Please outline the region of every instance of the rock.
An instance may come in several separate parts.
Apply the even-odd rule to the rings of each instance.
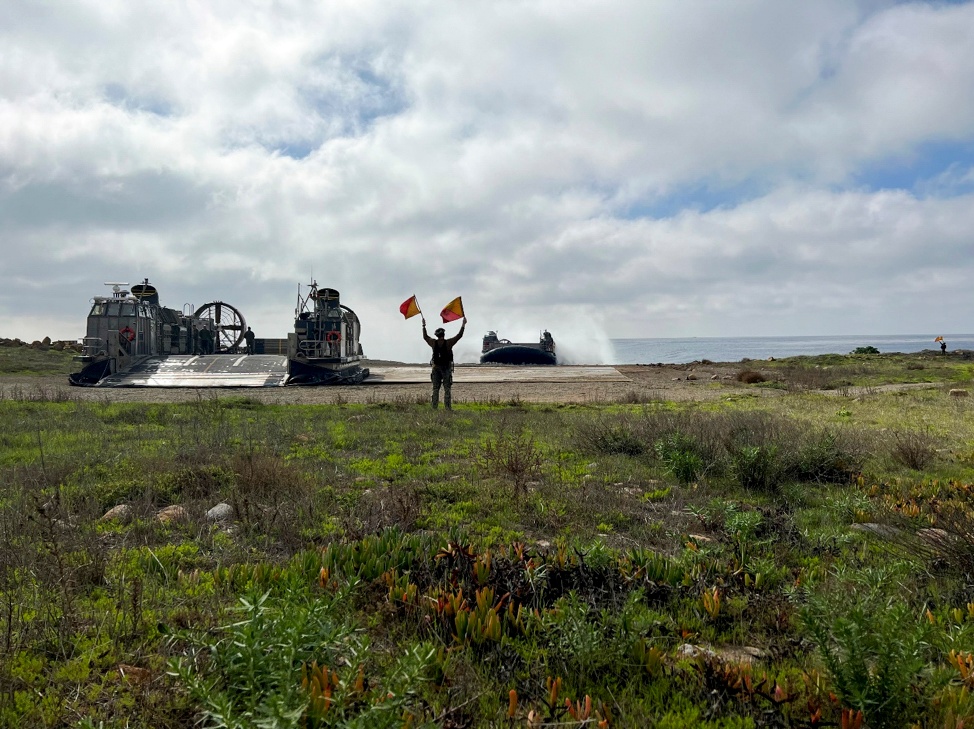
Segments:
[[[179,505],[173,505],[160,510],[156,515],[156,520],[164,524],[189,521],[189,516],[188,511],[183,507]]]
[[[686,380],[688,381],[692,381],[697,380],[697,375],[693,373],[691,373],[686,376]]]
[[[127,504],[119,504],[107,511],[100,519],[101,522],[116,521],[126,523],[132,520],[134,513],[132,507]]]
[[[704,535],[698,534],[689,534],[688,537],[693,540],[700,543],[709,543],[713,541],[713,539]]]
[[[726,646],[715,650],[720,660],[725,662],[750,664],[756,660],[760,661],[767,658],[767,652],[759,648],[748,646]]]
[[[714,658],[718,655],[713,651],[707,648],[690,644],[684,644],[676,650],[677,657],[682,658],[695,658],[699,657]]]
[[[956,535],[939,528],[925,528],[918,530],[917,535],[922,539],[935,546],[945,547],[953,545],[961,539]]]
[[[49,336],[45,336],[43,340],[42,339],[42,344],[45,345],[49,346],[53,343]]]
[[[222,502],[209,509],[206,513],[206,519],[211,522],[223,522],[232,519],[234,514],[233,507],[226,503]]]
[[[53,345],[53,349],[56,351],[62,351],[66,348],[64,343],[59,341]]]
[[[951,397],[968,397],[969,395],[968,390],[959,388],[954,388],[949,390],[948,395]]]
[[[151,677],[151,673],[149,669],[120,663],[117,668],[122,679],[134,684],[140,684],[148,681]]]
[[[853,523],[850,528],[858,531],[875,534],[877,536],[885,538],[893,538],[902,534],[902,530],[891,525],[875,523]]]
[[[550,541],[544,540],[538,540],[537,543],[538,546],[543,549],[547,549],[551,547],[551,545]]]
[[[764,649],[748,646],[726,646],[714,649],[708,647],[689,644],[683,644],[676,652],[678,658],[692,658],[703,657],[711,660],[715,659],[725,663],[749,664],[756,660],[764,660],[768,655]]]
[[[716,374],[714,374],[709,378],[712,380],[718,380],[719,378],[720,377]]]

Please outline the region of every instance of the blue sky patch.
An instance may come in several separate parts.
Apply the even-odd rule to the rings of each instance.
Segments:
[[[643,199],[622,209],[619,214],[626,219],[637,219],[644,218],[661,219],[670,218],[686,210],[704,213],[720,208],[733,208],[739,205],[767,194],[771,187],[769,183],[749,179],[738,183],[724,184],[710,180],[700,181],[676,187],[668,192],[655,197]]]
[[[882,190],[897,189],[910,191],[920,198],[935,197],[952,197],[974,191],[974,140],[964,141],[944,141],[924,143],[908,153],[891,156],[865,164],[852,177],[852,186],[871,192]]]
[[[103,88],[103,98],[110,103],[130,111],[140,111],[163,117],[168,117],[174,115],[174,110],[170,102],[166,100],[140,96],[132,93],[123,85],[115,83],[108,83]]]

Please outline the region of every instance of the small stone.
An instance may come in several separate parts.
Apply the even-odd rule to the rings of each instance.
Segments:
[[[173,505],[160,510],[156,515],[156,520],[164,524],[179,522],[184,522],[189,520],[189,515],[186,509],[179,505]]]
[[[688,381],[692,381],[697,380],[697,375],[692,373],[691,373],[686,376],[686,380]]]
[[[117,667],[122,679],[134,684],[140,684],[148,681],[151,677],[151,673],[149,669],[120,663]]]
[[[693,540],[697,542],[704,543],[708,543],[713,541],[713,539],[704,535],[698,534],[689,534],[688,537]]]
[[[720,377],[716,374],[714,374],[709,378],[712,380],[718,380],[719,378]]]
[[[968,397],[969,395],[968,390],[960,388],[954,388],[950,389],[948,393],[950,397]]]
[[[901,534],[902,530],[896,527],[890,525],[875,523],[853,523],[851,528],[858,531],[875,534],[877,536],[888,538],[892,538]]]
[[[134,515],[132,507],[127,504],[120,504],[108,510],[99,520],[103,522],[112,521],[117,521],[125,523],[130,522]]]
[[[587,464],[586,468],[590,470],[598,467],[598,464],[594,462]]]
[[[550,541],[544,540],[539,540],[538,539],[537,544],[540,548],[545,549],[550,548],[551,544]]]
[[[220,522],[227,521],[233,518],[234,512],[232,506],[226,503],[222,502],[209,509],[206,513],[207,520],[213,522]]]

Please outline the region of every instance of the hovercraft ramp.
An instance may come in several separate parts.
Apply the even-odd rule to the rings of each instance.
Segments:
[[[127,370],[110,375],[99,382],[97,387],[184,387],[188,388],[227,387],[273,387],[285,385],[288,377],[287,357],[271,355],[215,354],[211,355],[168,355],[147,357],[137,362]]]

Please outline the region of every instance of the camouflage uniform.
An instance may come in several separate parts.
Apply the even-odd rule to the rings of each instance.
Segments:
[[[465,318],[458,334],[448,340],[444,338],[445,332],[441,327],[435,331],[436,339],[429,336],[423,322],[423,334],[425,341],[432,347],[431,372],[432,389],[431,400],[431,405],[434,410],[438,407],[440,387],[444,389],[444,405],[447,410],[452,409],[452,395],[451,391],[453,378],[453,347],[462,336],[465,328],[466,320]]]

